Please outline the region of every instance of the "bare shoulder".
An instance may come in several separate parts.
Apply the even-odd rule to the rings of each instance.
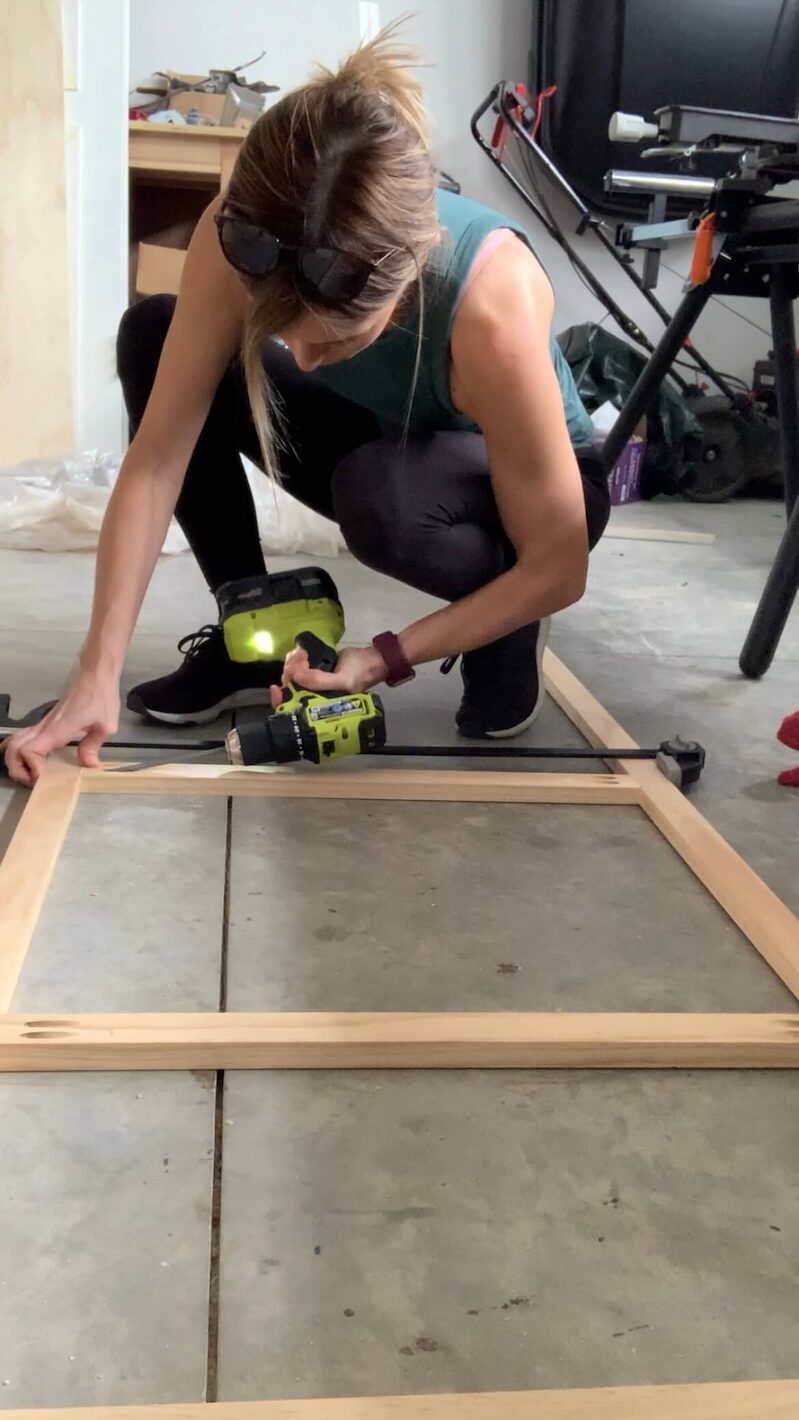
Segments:
[[[203,213],[193,233],[182,274],[179,292],[161,354],[156,377],[143,418],[131,447],[152,461],[180,469],[182,475],[221,377],[240,344],[245,311],[246,293],[235,272],[225,260],[218,243],[214,219],[220,203],[215,200]]]
[[[483,329],[500,315],[504,317],[513,311],[524,319],[532,318],[547,325],[551,322],[554,309],[554,297],[549,279],[531,249],[520,239],[503,241],[490,255],[468,287],[456,315],[452,336],[453,341],[467,339],[478,327]]]
[[[468,412],[472,387],[487,374],[490,366],[495,369],[518,360],[521,341],[529,353],[537,344],[543,350],[547,348],[554,309],[554,297],[549,278],[529,247],[519,239],[505,241],[493,251],[468,288],[456,313],[450,341],[450,379],[452,399],[458,409]]]
[[[246,295],[242,282],[224,257],[220,248],[215,220],[223,205],[223,197],[219,196],[212,201],[200,217],[189,245],[178,301],[202,311],[204,327],[209,324],[229,333],[233,328],[240,329],[245,313]]]
[[[217,198],[203,213],[192,236],[183,270],[175,309],[165,343],[152,397],[158,406],[167,397],[175,400],[177,390],[184,399],[191,390],[191,398],[206,402],[215,389],[224,370],[240,345],[246,306],[246,292],[236,273],[225,259],[219,246],[214,219],[222,201]]]

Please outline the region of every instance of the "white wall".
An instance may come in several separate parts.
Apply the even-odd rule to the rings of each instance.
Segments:
[[[130,69],[132,84],[150,73],[168,68],[189,73],[206,73],[210,67],[229,68],[244,64],[266,49],[265,59],[247,71],[247,76],[290,87],[302,83],[314,61],[333,64],[359,43],[359,0],[130,0]]]
[[[75,429],[77,449],[117,450],[124,446],[123,400],[116,376],[114,346],[119,319],[127,304],[128,268],[128,177],[127,172],[128,0],[63,0],[65,111],[67,139],[67,202],[70,257]]]
[[[304,81],[315,60],[332,66],[356,46],[364,29],[371,31],[400,16],[409,16],[403,34],[418,50],[426,67],[420,72],[434,124],[438,161],[476,195],[503,200],[505,182],[491,171],[469,134],[468,119],[475,105],[496,79],[515,66],[525,72],[530,28],[531,0],[372,0],[364,4],[356,0],[130,0],[130,70],[132,83],[156,70],[168,68],[197,73],[246,61],[266,49],[266,57],[248,73],[288,88]]]
[[[584,288],[559,248],[547,238],[519,198],[476,146],[469,130],[470,114],[498,79],[526,80],[532,33],[531,0],[376,0],[365,7],[356,0],[130,0],[130,44],[132,80],[164,66],[203,73],[212,65],[235,65],[266,49],[266,58],[251,72],[286,87],[302,82],[315,58],[331,65],[357,43],[366,11],[382,23],[408,14],[405,34],[429,66],[420,71],[432,120],[438,162],[461,182],[464,191],[526,222],[552,278],[557,296],[557,328],[604,316],[604,310]],[[769,348],[767,302],[730,300],[726,309],[713,300],[697,328],[697,344],[718,367],[749,379],[754,360]],[[655,338],[663,327],[611,259],[589,235],[578,243],[601,279],[633,317]],[[664,305],[672,309],[681,295],[681,279],[663,270],[657,293]],[[687,248],[674,248],[667,255],[668,264],[683,273],[691,260]],[[568,206],[558,202],[558,210],[567,226],[577,225]]]
[[[494,205],[498,203],[507,205],[506,195],[510,190],[500,175],[496,174],[471,137],[469,125],[472,112],[500,77],[525,79],[531,35],[531,0],[423,0],[408,4],[406,0],[379,0],[380,23],[409,16],[402,35],[419,51],[423,66],[419,71],[431,119],[436,157],[441,167],[457,178],[466,193]]]

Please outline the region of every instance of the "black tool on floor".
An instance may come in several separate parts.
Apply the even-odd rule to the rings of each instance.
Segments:
[[[37,706],[20,719],[14,719],[10,714],[10,695],[0,692],[0,736],[37,724],[58,702],[54,700]]]

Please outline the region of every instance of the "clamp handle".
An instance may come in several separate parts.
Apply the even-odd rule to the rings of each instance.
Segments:
[[[683,739],[676,735],[673,739],[664,741],[659,745],[656,760],[659,768],[677,787],[685,789],[698,781],[705,764],[706,754],[704,747],[697,742]]]

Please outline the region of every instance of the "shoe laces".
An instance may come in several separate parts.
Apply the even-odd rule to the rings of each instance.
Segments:
[[[216,624],[206,624],[198,630],[183,637],[178,642],[177,650],[187,659],[194,657],[200,650],[206,646],[219,629]]]

